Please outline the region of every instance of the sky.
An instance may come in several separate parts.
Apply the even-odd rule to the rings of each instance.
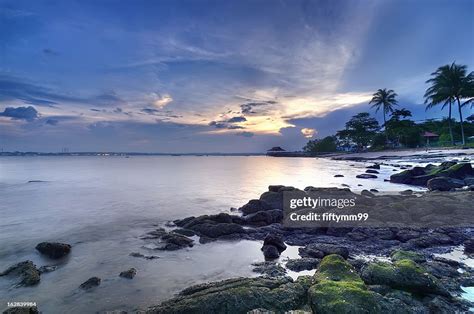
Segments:
[[[273,146],[280,146],[288,150],[300,150],[309,139],[322,138],[344,128],[345,122],[357,112],[369,111],[381,122],[381,113],[376,114],[367,103],[378,88],[395,89],[400,107],[412,110],[416,120],[441,117],[445,114],[438,108],[425,112],[423,95],[427,87],[425,82],[437,67],[454,62],[467,65],[469,71],[474,70],[474,1],[468,0],[238,0],[205,1],[201,0],[124,1],[112,0],[81,1],[23,0],[0,0],[0,148],[4,151],[25,151],[58,152],[65,148],[73,151],[167,152],[171,153],[214,152],[232,153],[263,152]]]

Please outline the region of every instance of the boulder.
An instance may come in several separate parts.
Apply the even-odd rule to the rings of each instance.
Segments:
[[[377,170],[369,169],[365,171],[367,172],[365,173],[374,174],[379,174],[379,172]]]
[[[299,248],[299,255],[303,257],[322,258],[325,256],[333,254],[337,254],[345,258],[349,258],[349,251],[346,247],[332,244],[320,243],[311,243],[306,246],[302,248]]]
[[[14,265],[10,267],[4,271],[0,273],[0,277],[5,276],[20,277],[20,281],[17,284],[17,286],[32,286],[38,284],[40,281],[40,272],[32,261],[27,260]]]
[[[160,242],[161,240],[161,246],[157,249],[163,250],[167,250],[169,251],[181,249],[187,247],[192,247],[194,244],[194,240],[190,239],[183,235],[174,232],[170,232],[162,236]]]
[[[340,255],[327,255],[321,262],[317,272],[314,277],[316,283],[309,288],[308,293],[309,303],[314,314],[315,313],[381,313],[385,312],[390,313],[410,313],[409,308],[401,302],[397,302],[392,299],[385,298],[381,295],[375,292],[368,290],[366,286],[354,269]]]
[[[88,290],[93,288],[99,286],[101,282],[101,279],[97,277],[92,277],[80,285],[80,288],[84,290]]]
[[[280,223],[283,219],[283,211],[279,209],[272,209],[274,210],[261,211],[251,214],[248,215],[244,217],[244,224],[252,225],[257,226],[263,226],[275,223]]]
[[[287,247],[281,237],[273,234],[267,234],[265,238],[264,239],[264,244],[262,245],[272,245],[276,247],[279,253],[280,253],[286,250]]]
[[[266,276],[273,277],[282,277],[286,276],[286,270],[282,266],[277,263],[273,262],[265,261],[266,262],[253,263],[252,266],[254,267],[252,271]]]
[[[71,245],[62,243],[50,242],[42,242],[37,245],[36,248],[40,253],[45,255],[52,259],[58,259],[63,257],[69,254],[71,250]]]
[[[375,165],[370,165],[365,168],[369,169],[378,169],[379,171],[380,167],[380,164],[373,164]]]
[[[305,270],[311,270],[317,268],[320,262],[320,259],[314,258],[301,258],[297,259],[292,259],[288,260],[285,267],[293,271],[298,272]]]
[[[392,261],[394,262],[406,259],[411,260],[417,263],[421,263],[426,261],[426,259],[422,254],[411,251],[397,250],[396,250],[392,252],[390,256]]]
[[[259,199],[263,204],[267,204],[269,207],[269,209],[283,209],[283,196],[282,189],[280,189],[279,192],[273,192],[269,191],[262,194]]]
[[[334,177],[343,177],[345,176],[341,174],[338,174],[334,175]]]
[[[464,185],[464,181],[448,177],[437,177],[430,179],[427,183],[427,185],[428,189],[432,191],[436,190],[441,191],[449,191],[453,189],[463,187]]]
[[[242,234],[246,233],[245,229],[241,226],[237,224],[233,223],[220,223],[216,224],[205,223],[194,225],[189,228],[198,233],[200,236],[204,236],[210,238],[217,238],[223,236],[234,234]]]
[[[263,253],[266,260],[271,260],[279,258],[280,254],[280,253],[278,250],[278,248],[272,245],[264,245],[261,249]]]
[[[301,277],[294,281],[287,277],[270,278],[260,277],[255,278],[240,278],[230,279],[218,282],[202,284],[190,287],[182,291],[174,298],[164,302],[157,306],[149,308],[147,314],[187,314],[216,313],[246,313],[254,309],[262,308],[280,313],[300,308],[306,302],[306,293],[311,281],[310,277]]]
[[[118,275],[121,277],[129,279],[133,279],[137,272],[138,271],[134,268],[131,268],[125,271],[123,271]]]
[[[373,285],[386,285],[393,288],[407,291],[419,294],[433,294],[449,296],[449,293],[436,278],[426,272],[424,268],[413,261],[409,259],[401,259],[392,264],[384,262],[377,262],[371,263],[362,269],[362,277],[365,283]]]
[[[247,215],[261,211],[265,211],[266,210],[271,209],[269,205],[263,201],[255,199],[254,199],[252,200],[251,200],[246,204],[239,208],[239,210],[244,214],[242,215]]]

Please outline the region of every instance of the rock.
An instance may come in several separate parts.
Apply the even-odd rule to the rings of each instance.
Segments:
[[[298,272],[305,270],[311,270],[317,268],[320,262],[320,259],[314,258],[301,258],[297,259],[292,259],[288,260],[285,267],[293,271]]]
[[[265,259],[270,260],[276,259],[279,258],[280,254],[280,253],[276,247],[272,245],[264,245],[261,249],[263,252]]]
[[[55,265],[44,265],[46,266],[42,266],[37,270],[41,273],[39,274],[48,273],[54,271],[59,267]]]
[[[376,189],[370,189],[370,192],[376,193],[380,192]]]
[[[379,172],[377,170],[369,169],[365,171],[367,172],[365,173],[374,174],[379,174]]]
[[[469,254],[474,253],[474,239],[469,239],[464,242],[464,252]]]
[[[40,253],[45,255],[53,259],[58,259],[63,257],[69,254],[71,250],[71,245],[62,243],[50,242],[42,242],[37,245],[36,248]]]
[[[303,257],[323,258],[323,257],[328,255],[335,254],[342,256],[344,258],[349,258],[349,250],[345,247],[331,244],[321,243],[311,243],[306,246],[302,248],[299,248],[299,255]]]
[[[10,267],[4,271],[0,273],[0,277],[3,276],[10,276],[19,277],[20,281],[15,285],[20,286],[32,286],[38,284],[40,281],[40,272],[32,261],[27,260],[14,265]]]
[[[157,249],[162,250],[167,250],[169,251],[176,250],[187,247],[192,247],[194,244],[194,240],[190,239],[183,235],[177,233],[171,232],[166,234],[161,237],[161,246]]]
[[[334,177],[343,177],[345,176],[341,174],[338,174],[334,175]]]
[[[267,234],[265,238],[264,239],[264,244],[262,245],[272,245],[276,247],[279,253],[280,253],[286,250],[287,247],[280,236],[275,235],[271,234]]]
[[[376,164],[368,166],[365,168],[370,169],[378,169],[379,171],[380,167],[380,164]]]
[[[271,209],[269,205],[261,200],[253,199],[248,202],[248,203],[238,209],[244,214],[242,215],[247,215],[261,211]]]
[[[409,308],[401,302],[396,304],[394,300],[385,298],[379,294],[369,290],[350,264],[345,261],[340,255],[327,255],[321,262],[317,272],[314,277],[316,283],[309,288],[308,295],[309,303],[314,313],[380,313],[384,312],[391,313],[408,312]]]
[[[283,185],[271,185],[268,187],[268,191],[273,192],[278,192],[283,188],[285,188],[285,186]]]
[[[259,200],[264,203],[262,204],[267,204],[269,207],[269,209],[283,209],[283,196],[282,189],[280,189],[279,192],[273,192],[269,191],[262,194]]]
[[[421,263],[426,261],[426,259],[422,254],[411,251],[397,250],[396,250],[391,253],[391,258],[394,262],[402,260],[407,259],[414,261],[416,263]]]
[[[440,166],[437,167],[432,165],[429,165],[424,168],[422,167],[413,167],[412,169],[408,170],[395,174],[390,177],[390,181],[394,183],[410,184],[417,185],[425,186],[430,179],[441,177],[447,177],[462,180],[467,177],[474,175],[474,171],[470,163],[443,162]]]
[[[201,236],[204,236],[210,238],[216,238],[227,235],[236,234],[242,234],[246,233],[245,229],[241,226],[235,223],[220,223],[216,224],[206,223],[194,225],[189,228],[196,232]]]
[[[270,277],[282,277],[286,276],[286,270],[280,265],[274,262],[270,262],[266,261],[265,262],[255,263],[252,264],[253,268],[253,272],[259,273]]]
[[[86,290],[87,290],[91,289],[100,285],[101,281],[101,279],[97,277],[92,277],[80,285],[80,288]]]
[[[412,239],[418,238],[420,236],[420,232],[410,229],[402,229],[398,231],[395,238],[403,242],[406,242]]]
[[[193,231],[192,230],[179,228],[180,229],[177,229],[173,230],[174,233],[182,235],[189,237],[196,235],[197,234]]]
[[[299,308],[306,302],[306,293],[311,281],[310,277],[300,277],[298,280],[294,281],[287,277],[270,278],[258,277],[256,278],[240,278],[230,279],[218,282],[202,284],[190,287],[182,291],[174,298],[164,302],[158,306],[152,307],[147,310],[147,314],[182,314],[221,313],[246,313],[251,310],[261,308],[280,313]]]
[[[403,195],[411,195],[413,194],[413,190],[407,189],[408,190],[401,191],[400,194]]]
[[[474,185],[474,177],[466,177],[464,180],[464,185],[469,186]]]
[[[140,253],[136,252],[132,252],[131,254],[130,252],[130,256],[134,257],[143,258],[149,260],[157,259],[161,257],[153,255],[144,255]]]
[[[447,177],[436,177],[431,179],[427,182],[427,186],[429,190],[434,191],[432,190],[445,191],[449,191],[455,188],[459,188],[464,186],[464,181]]]
[[[357,178],[364,179],[368,179],[377,178],[377,176],[372,174],[360,174],[355,177]]]
[[[399,289],[420,294],[433,294],[449,296],[449,292],[447,292],[436,278],[427,273],[425,269],[413,261],[408,259],[403,259],[397,261],[392,264],[384,262],[377,262],[371,263],[362,269],[362,277],[366,284],[386,285],[395,289]]]
[[[137,272],[138,271],[134,268],[131,268],[125,271],[122,271],[119,275],[119,276],[124,278],[133,279]]]
[[[257,226],[263,226],[275,223],[280,223],[283,219],[283,211],[279,209],[272,209],[274,210],[261,211],[251,214],[248,215],[244,217],[244,223],[247,224]]]
[[[361,195],[363,196],[370,197],[374,197],[375,195],[369,191],[364,189],[364,190],[361,191]]]

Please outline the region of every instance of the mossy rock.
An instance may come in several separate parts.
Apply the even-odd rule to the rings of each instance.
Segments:
[[[401,313],[408,313],[407,307],[394,300],[390,300],[385,298],[379,294],[369,290],[360,277],[349,263],[340,256],[335,254],[324,257],[320,264],[318,271],[315,275],[316,284],[309,288],[308,293],[310,305],[314,313],[376,313],[380,312]],[[404,311],[397,311],[401,309]]]
[[[417,263],[424,262],[426,261],[426,259],[422,254],[411,251],[400,250],[396,250],[391,253],[391,258],[393,262],[394,262],[406,259],[411,260]]]
[[[184,290],[176,297],[164,302],[160,305],[148,309],[147,313],[175,313],[194,313],[198,314],[205,313],[246,313],[254,309],[262,308],[277,312],[283,312],[299,308],[307,302],[307,291],[312,281],[311,277],[299,277],[294,283],[289,277],[274,279],[260,277],[256,278],[240,278],[232,279],[211,283],[193,286]]]
[[[435,277],[427,273],[425,269],[410,259],[400,259],[392,264],[385,262],[377,262],[371,263],[362,270],[362,277],[365,283],[373,285],[386,285],[396,289],[408,291],[418,295],[433,294],[448,296],[450,295],[441,285]]]

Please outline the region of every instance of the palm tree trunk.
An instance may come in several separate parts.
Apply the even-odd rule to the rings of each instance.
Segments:
[[[388,141],[388,136],[386,124],[386,117],[385,110],[383,114],[384,122],[384,132],[386,137],[386,141],[385,145],[386,143],[385,147],[387,145]]]
[[[452,146],[455,146],[453,135],[451,122],[452,112],[452,103],[450,99],[449,104],[449,112],[448,123],[450,135],[451,141]]]
[[[459,97],[456,97],[458,104],[459,115],[460,117],[461,128],[462,144],[464,147],[465,143],[465,139],[463,125],[463,121],[461,105]]]

